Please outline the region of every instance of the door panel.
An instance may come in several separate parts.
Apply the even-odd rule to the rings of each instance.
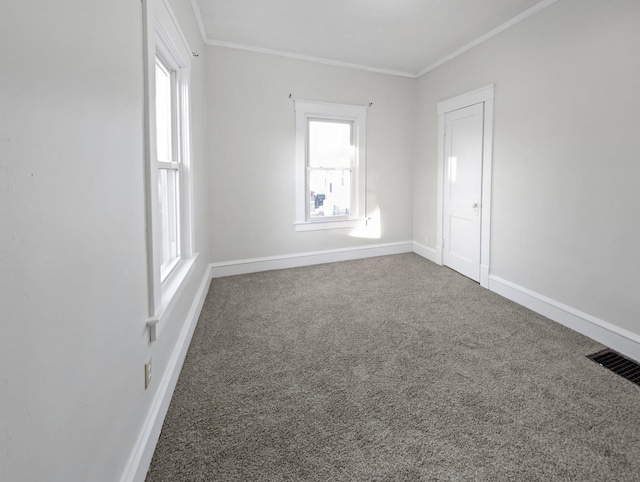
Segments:
[[[444,242],[443,261],[445,265],[476,281],[480,280],[481,211],[480,206],[482,182],[483,130],[484,103],[480,103],[445,114],[445,129],[444,164],[445,168],[444,191],[444,228],[443,232]]]

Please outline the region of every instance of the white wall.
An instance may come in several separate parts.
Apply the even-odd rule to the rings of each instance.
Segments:
[[[436,211],[437,102],[490,83],[496,84],[491,273],[640,334],[638,222],[635,200],[640,172],[639,97],[640,73],[640,9],[636,0],[563,0],[416,81],[260,54],[203,46],[187,0],[170,0],[191,46],[201,57],[194,59],[192,80],[197,268],[155,345],[148,344],[145,327],[147,299],[144,207],[142,29],[140,1],[100,1],[14,2],[0,17],[0,411],[0,481],[118,481],[134,447],[208,262],[238,259],[415,239],[435,245]],[[358,104],[374,103],[368,115],[368,189],[370,216],[379,207],[382,227],[380,238],[357,238],[344,231],[296,233],[293,228],[295,116],[289,94],[301,99]],[[149,390],[143,390],[143,364],[151,355],[154,361],[154,380]]]
[[[208,63],[211,166],[211,249],[214,262],[410,240],[412,235],[412,202],[413,118],[414,80],[231,49],[210,47],[208,51]],[[351,230],[295,232],[295,122],[294,105],[288,94],[298,99],[362,105],[374,102],[367,115],[367,178],[368,214],[373,216],[378,208],[381,216],[381,232],[379,238],[362,238],[350,236]]]
[[[640,96],[637,91],[640,84],[640,4],[635,0],[561,0],[521,23],[418,79],[418,147],[414,175],[414,240],[422,242],[427,235],[435,248],[436,220],[437,113],[435,103],[491,83],[496,84],[494,136],[491,273],[502,278],[640,335],[640,281],[639,218],[637,200],[640,172]]]
[[[119,480],[151,404],[178,333],[208,263],[208,172],[204,156],[205,94],[205,68],[194,61],[194,168],[196,180],[196,250],[201,252],[196,270],[156,344],[149,346],[146,330],[147,298],[144,197],[142,33],[141,2],[125,0],[102,2],[36,0],[6,5],[0,18],[0,229],[0,481],[110,481]],[[154,361],[154,379],[149,390],[144,389],[143,365],[151,354]],[[193,47],[202,50],[195,24],[190,20],[184,29]],[[179,16],[191,15],[187,0],[175,1]]]

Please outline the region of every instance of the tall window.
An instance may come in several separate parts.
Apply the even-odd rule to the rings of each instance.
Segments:
[[[148,268],[149,276],[149,323],[151,339],[155,339],[155,326],[170,309],[194,265],[191,177],[190,172],[189,82],[191,61],[191,51],[166,0],[143,0],[145,20],[146,132],[146,185]]]
[[[366,107],[296,101],[297,183],[296,229],[300,231],[308,230],[342,228],[355,226],[365,214],[365,161],[364,136]]]
[[[159,219],[161,227],[161,282],[165,280],[179,261],[181,253],[180,248],[180,169],[179,156],[176,149],[178,144],[176,106],[175,98],[176,86],[175,72],[169,69],[160,57],[156,54],[155,63],[156,121],[158,183],[159,205]]]
[[[325,219],[341,219],[348,218],[352,211],[351,200],[353,193],[352,175],[354,168],[353,121],[337,121],[309,118],[308,123],[308,133],[307,178],[309,199],[307,216],[308,220]]]

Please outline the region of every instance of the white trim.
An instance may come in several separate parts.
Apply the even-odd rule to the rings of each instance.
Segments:
[[[481,230],[480,285],[488,289],[489,281],[490,257],[490,230],[491,222],[490,218],[491,210],[493,127],[494,85],[492,84],[438,103],[437,107],[439,120],[438,127],[437,208],[437,234],[436,249],[439,253],[440,265],[443,258],[444,188],[445,117],[446,113],[480,103],[484,103],[483,162],[481,212]]]
[[[155,10],[156,16],[156,28],[160,28],[164,34],[169,34],[169,38],[162,38],[166,43],[170,43],[171,47],[177,49],[172,53],[174,58],[178,54],[183,64],[179,67],[190,67],[191,55],[192,51],[185,35],[182,30],[175,14],[172,9],[168,0],[160,0],[166,9]],[[182,45],[177,44],[174,40],[178,37],[180,38]]]
[[[414,252],[438,264],[437,251],[414,241],[407,241],[349,248],[225,262],[210,264],[206,270],[168,363],[167,367],[121,477],[121,482],[144,482],[177,381],[181,369],[207,294],[212,278],[271,270],[402,253]],[[488,289],[567,327],[612,348],[633,359],[640,360],[640,335],[631,332],[491,274]]]
[[[368,109],[368,105],[346,104],[300,99],[293,99],[295,107],[295,109],[314,110],[315,115],[322,117],[328,115],[323,113],[323,109],[328,108],[335,112],[338,108],[341,111],[336,115],[349,119],[353,116],[357,116],[359,112],[359,109]],[[333,114],[327,116],[332,118]]]
[[[414,73],[396,70],[380,68],[334,60],[289,52],[259,47],[251,46],[206,38],[203,42],[208,45],[225,48],[235,49],[258,53],[272,55],[299,60],[339,67],[389,75],[411,78],[417,78]]]
[[[364,65],[338,61],[271,49],[251,46],[212,39],[208,38],[201,11],[196,0],[190,0],[203,42],[208,45],[272,55],[340,67],[408,78],[418,78],[434,69],[519,23],[559,0],[544,0],[460,48],[440,59],[416,73],[390,69],[384,69]]]
[[[151,0],[143,0],[143,28],[144,72],[145,84],[144,107],[144,157],[145,179],[145,216],[147,231],[146,239],[147,255],[148,297],[148,310],[150,318],[157,318],[161,308],[161,286],[159,268],[161,261],[160,247],[155,240],[161,238],[159,217],[159,213],[155,206],[158,195],[156,141],[155,86],[155,40],[156,34],[154,9],[155,3]]]
[[[481,212],[481,247],[480,270],[480,285],[487,288],[489,284],[491,233],[491,209],[492,187],[493,138],[494,114],[494,86],[492,85],[486,90],[487,96],[484,102],[484,114],[483,155],[482,190],[481,204],[480,208]]]
[[[208,39],[206,33],[206,29],[204,25],[203,18],[201,11],[197,2],[197,0],[190,0],[191,5],[201,37],[202,41],[206,44]]]
[[[520,14],[495,28],[453,52],[421,70],[413,77],[418,78],[460,55],[478,45],[521,22],[527,18],[558,1],[559,0],[544,0],[526,10]]]
[[[440,115],[472,105],[483,102],[487,102],[494,99],[494,84],[490,84],[474,90],[437,103],[438,114]]]
[[[366,217],[366,126],[367,106],[362,106],[330,103],[295,99],[294,106],[296,119],[295,182],[296,218],[294,224],[296,231],[305,231],[351,227],[343,222],[348,221],[357,222]],[[346,219],[330,221],[314,221],[308,219],[309,210],[307,157],[308,145],[308,131],[309,119],[346,120],[352,122],[355,153],[353,163],[354,174],[352,180],[351,212]]]
[[[489,266],[481,263],[480,268],[480,285],[483,287],[488,288],[489,284],[490,273],[489,270]]]
[[[157,390],[152,401],[150,408],[128,460],[121,478],[121,482],[144,482],[161,430],[185,357],[206,298],[211,280],[211,267],[207,267],[186,319]]]
[[[338,249],[293,254],[222,262],[212,263],[210,266],[213,278],[297,267],[359,259],[396,254],[413,252],[413,242],[409,241],[401,242],[369,245]]]
[[[190,81],[191,49],[167,0],[143,0],[145,103],[144,127],[145,131],[145,201],[147,232],[147,262],[149,319],[147,325],[151,327],[160,322],[172,301],[169,296],[175,296],[184,280],[174,281],[180,273],[187,277],[193,265],[194,258],[193,183],[191,168],[190,103],[189,95]],[[158,195],[158,169],[163,168],[158,161],[156,153],[155,72],[156,55],[161,56],[162,60],[176,75],[175,105],[177,121],[176,129],[179,166],[179,207],[181,259],[171,274],[163,282],[161,274],[161,222],[159,218]]]
[[[196,253],[193,257],[181,260],[174,270],[168,277],[163,284],[161,303],[161,307],[156,315],[149,318],[148,323],[156,325],[156,336],[161,332],[163,327],[166,323],[166,319],[170,316],[187,283],[191,276],[197,258],[200,253]]]
[[[586,313],[494,275],[489,275],[489,289],[494,292],[506,298],[530,309],[535,312],[605,345],[635,360],[640,360],[640,335],[636,334]]]
[[[295,230],[299,232],[320,230],[335,229],[354,228],[364,223],[364,219],[344,219],[346,220],[325,221],[298,222],[294,223]]]
[[[434,263],[442,266],[441,252],[415,241],[413,243],[413,252]]]

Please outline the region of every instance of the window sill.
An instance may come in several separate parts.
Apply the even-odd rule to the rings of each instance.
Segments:
[[[156,334],[159,334],[167,319],[170,315],[185,286],[188,279],[193,271],[198,254],[198,252],[192,256],[181,260],[162,284],[161,293],[162,291],[162,298],[161,307],[158,313],[148,319],[147,324],[150,328],[156,330]],[[155,336],[152,336],[152,341],[154,341]]]
[[[364,220],[360,219],[344,219],[346,220],[326,221],[300,222],[294,223],[295,230],[298,232],[322,230],[353,228],[361,224]]]

